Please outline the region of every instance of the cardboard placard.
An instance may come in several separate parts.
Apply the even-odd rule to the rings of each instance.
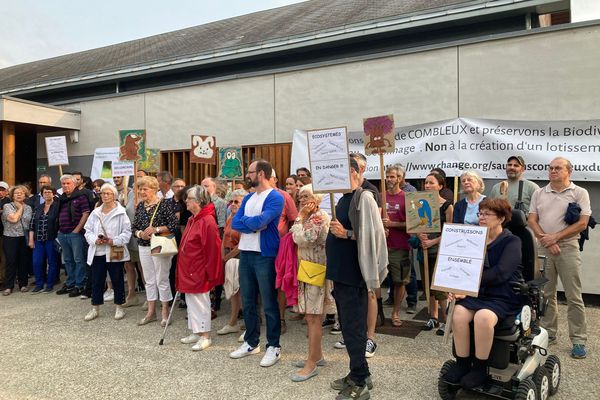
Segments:
[[[442,233],[439,251],[433,275],[431,289],[477,297],[478,295],[487,243],[487,227],[473,225],[451,224],[445,224],[442,229]]]
[[[243,180],[244,178],[243,166],[242,149],[241,147],[223,147],[219,149],[219,177],[229,180]]]
[[[345,193],[351,191],[349,153],[348,148],[347,131],[346,127],[339,127],[327,129],[311,130],[307,131],[307,139],[310,169],[312,174],[313,193]]]
[[[141,161],[145,160],[146,154],[146,130],[119,130],[119,161]]]
[[[209,164],[213,165],[216,164],[217,157],[216,140],[215,136],[191,135],[191,143],[190,162],[193,163]]]
[[[142,169],[143,170],[149,173],[156,173],[160,172],[160,149],[145,148],[145,159],[139,162],[138,163],[138,170]]]
[[[48,166],[52,166],[69,165],[67,148],[66,137],[64,136],[55,136],[51,137],[46,137],[45,140],[48,163]]]
[[[130,161],[113,161],[112,164],[111,178],[115,176],[122,177],[127,177],[135,175],[135,169],[134,162]]]
[[[363,119],[365,151],[366,155],[389,153],[394,152],[395,148],[395,128],[393,115],[383,115],[385,116],[380,116]]]
[[[439,196],[438,192],[422,191],[417,192],[405,192],[406,202],[406,231],[409,233],[431,233],[440,232],[440,213]]]

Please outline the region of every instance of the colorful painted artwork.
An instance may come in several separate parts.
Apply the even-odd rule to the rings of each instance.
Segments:
[[[362,119],[363,121],[365,151],[366,155],[394,152],[395,148],[394,126],[394,120],[393,115],[386,115]]]
[[[146,154],[145,148],[146,136],[146,130],[120,130],[119,135],[120,142],[119,149],[119,161],[144,161]]]
[[[213,136],[191,135],[191,145],[190,162],[193,163],[210,164],[212,165],[216,164],[217,155],[216,142],[216,138]]]
[[[230,180],[243,180],[244,178],[243,168],[242,149],[241,147],[225,147],[223,148],[219,148],[219,177]]]
[[[158,173],[160,170],[160,149],[156,149],[146,148],[145,151],[145,156],[144,160],[138,163],[138,169],[142,169],[152,174]]]
[[[439,198],[439,194],[436,192],[420,191],[422,192],[406,192],[406,224],[408,233],[429,233],[440,232],[441,228],[440,223]]]

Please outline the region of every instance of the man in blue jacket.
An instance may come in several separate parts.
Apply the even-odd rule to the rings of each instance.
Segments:
[[[279,343],[281,328],[275,284],[275,259],[279,245],[278,223],[284,206],[284,197],[272,188],[269,182],[273,171],[271,164],[264,160],[256,160],[249,166],[246,176],[250,187],[255,188],[255,192],[246,196],[232,222],[232,228],[242,233],[238,247],[240,251],[239,278],[244,310],[244,319],[246,327],[245,342],[236,350],[230,353],[230,357],[235,359],[259,353],[260,328],[256,305],[257,297],[260,293],[266,319],[267,337],[267,350],[259,365],[265,367],[273,366],[279,359],[281,350]]]

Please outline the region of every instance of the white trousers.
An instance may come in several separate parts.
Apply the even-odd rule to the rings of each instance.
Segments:
[[[188,328],[194,333],[203,333],[211,331],[211,313],[210,292],[198,293],[195,294],[185,293],[185,299],[187,307],[188,319]]]
[[[148,301],[155,301],[159,299],[163,302],[171,301],[173,298],[169,281],[169,273],[171,265],[172,256],[166,257],[160,257],[152,256],[150,252],[150,246],[140,246],[139,251],[140,261],[144,275],[145,281],[146,296]]]

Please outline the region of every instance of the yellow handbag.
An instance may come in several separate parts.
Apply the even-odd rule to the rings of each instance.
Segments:
[[[301,260],[299,265],[297,277],[298,281],[299,281],[316,286],[321,287],[324,285],[326,272],[326,266],[321,264],[316,263],[304,260]]]

